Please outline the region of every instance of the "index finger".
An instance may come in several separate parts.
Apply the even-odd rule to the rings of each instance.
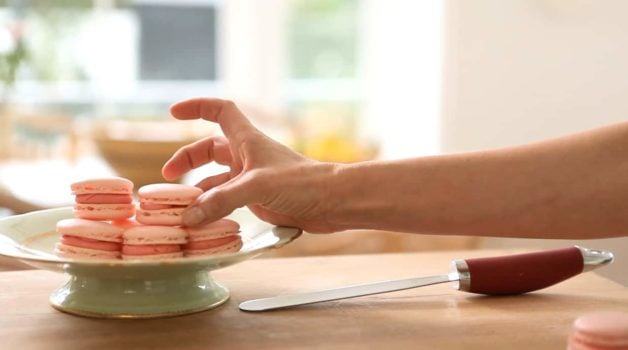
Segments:
[[[224,134],[230,139],[234,137],[237,132],[245,130],[254,130],[254,127],[232,101],[213,98],[194,98],[182,101],[175,104],[170,107],[170,112],[175,118],[185,120],[202,118],[219,124]]]
[[[218,137],[209,137],[195,142],[179,149],[164,165],[162,169],[162,175],[167,180],[173,180],[179,178],[190,170],[195,169],[207,163],[214,161],[219,164],[231,166],[232,161],[232,157],[228,142],[223,136]]]

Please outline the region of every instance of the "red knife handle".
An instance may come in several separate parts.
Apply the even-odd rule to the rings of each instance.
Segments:
[[[474,293],[492,295],[500,295],[521,294],[545,288],[558,283],[581,273],[584,267],[584,259],[581,250],[577,247],[566,248],[498,257],[468,259],[455,261],[457,271],[460,277],[459,284],[459,289]]]

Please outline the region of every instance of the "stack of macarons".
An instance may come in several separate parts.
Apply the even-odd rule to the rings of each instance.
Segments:
[[[164,183],[160,184],[152,184],[141,187],[138,191],[140,205],[135,218],[141,225],[127,229],[123,234],[122,258],[126,260],[150,260],[179,257],[183,257],[182,245],[187,244],[187,231],[181,227],[183,210],[197,198],[203,191],[197,187],[180,184],[173,184]]]
[[[195,201],[203,192],[200,188],[181,184],[162,183],[142,186],[138,191],[140,206],[135,219],[142,224],[151,225],[178,226],[182,224],[182,213],[187,206]]]
[[[124,219],[132,217],[135,213],[135,208],[132,197],[133,183],[128,179],[116,177],[85,180],[71,184],[71,190],[75,197],[74,216],[78,218],[92,220],[109,220]]]
[[[96,221],[77,218],[60,220],[56,226],[56,230],[61,236],[60,240],[55,247],[56,254],[63,257],[72,258],[118,259],[121,255],[122,237],[123,229],[106,222]]]
[[[128,229],[123,232],[123,242],[121,254],[122,259],[127,260],[157,260],[171,258],[183,257],[181,246],[187,242],[187,232],[181,227],[170,226],[140,225]]]
[[[187,228],[182,226],[182,211],[202,193],[201,188],[178,184],[154,184],[143,186],[138,190],[139,206],[136,211],[132,198],[133,183],[127,179],[114,177],[86,180],[72,184],[72,190],[76,197],[76,203],[74,207],[74,219],[60,220],[57,225],[57,232],[62,236],[54,251],[62,257],[138,260],[152,260],[192,256],[223,254],[240,251],[243,241],[239,235],[239,225],[235,221],[224,219],[199,227]]]
[[[123,229],[109,222],[115,220],[124,220],[132,217],[135,213],[135,207],[132,199],[133,183],[127,179],[117,177],[92,179],[74,183],[70,186],[75,197],[74,214],[75,218],[58,221],[55,229],[62,237],[55,247],[55,252],[60,256],[70,258],[84,258],[117,259],[121,256],[122,237]]]

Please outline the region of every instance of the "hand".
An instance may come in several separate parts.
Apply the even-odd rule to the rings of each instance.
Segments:
[[[312,232],[331,232],[337,230],[327,221],[330,185],[336,165],[314,161],[304,157],[268,137],[254,127],[232,101],[208,98],[198,98],[179,102],[171,107],[171,114],[178,119],[185,120],[201,118],[219,124],[225,137],[220,136],[208,137],[181,148],[166,162],[162,170],[163,177],[168,180],[175,180],[190,170],[211,162],[227,165],[231,171],[206,178],[196,185],[206,191],[189,207],[183,212],[183,223],[187,226],[194,226],[214,221],[230,214],[234,209],[247,205],[254,214],[263,220],[276,225],[293,226]]]

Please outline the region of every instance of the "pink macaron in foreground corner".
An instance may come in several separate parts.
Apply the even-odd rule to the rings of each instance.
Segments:
[[[573,330],[568,339],[568,350],[609,350],[628,349],[628,313],[613,311],[605,311],[581,316],[574,321]]]
[[[135,213],[135,207],[132,201],[132,197],[133,183],[128,179],[117,177],[110,177],[108,178],[101,178],[89,179],[73,183],[71,186],[72,192],[75,196],[74,215],[78,218],[92,220],[118,220],[132,217]]]
[[[117,227],[105,222],[94,221],[81,219],[65,219],[58,222],[56,226],[56,230],[62,237],[55,247],[55,253],[59,256],[68,258],[89,259],[116,259],[120,258],[123,229]]]
[[[238,235],[240,227],[238,223],[232,220],[226,219],[219,220],[200,227],[190,227],[186,229],[188,233],[188,242],[184,247],[184,254],[187,256],[193,256],[214,255],[231,253],[239,251],[243,245],[241,237]]]
[[[163,183],[161,184],[152,184],[141,187],[138,192],[140,207],[137,211],[136,220],[142,224],[151,225],[159,225],[176,226],[182,224],[182,213],[187,206],[196,200],[203,192],[200,188],[188,185]]]
[[[187,233],[183,228],[168,226],[143,225],[129,228],[123,234],[122,258],[125,260],[156,260],[181,257],[183,256],[181,245],[187,243]]]

